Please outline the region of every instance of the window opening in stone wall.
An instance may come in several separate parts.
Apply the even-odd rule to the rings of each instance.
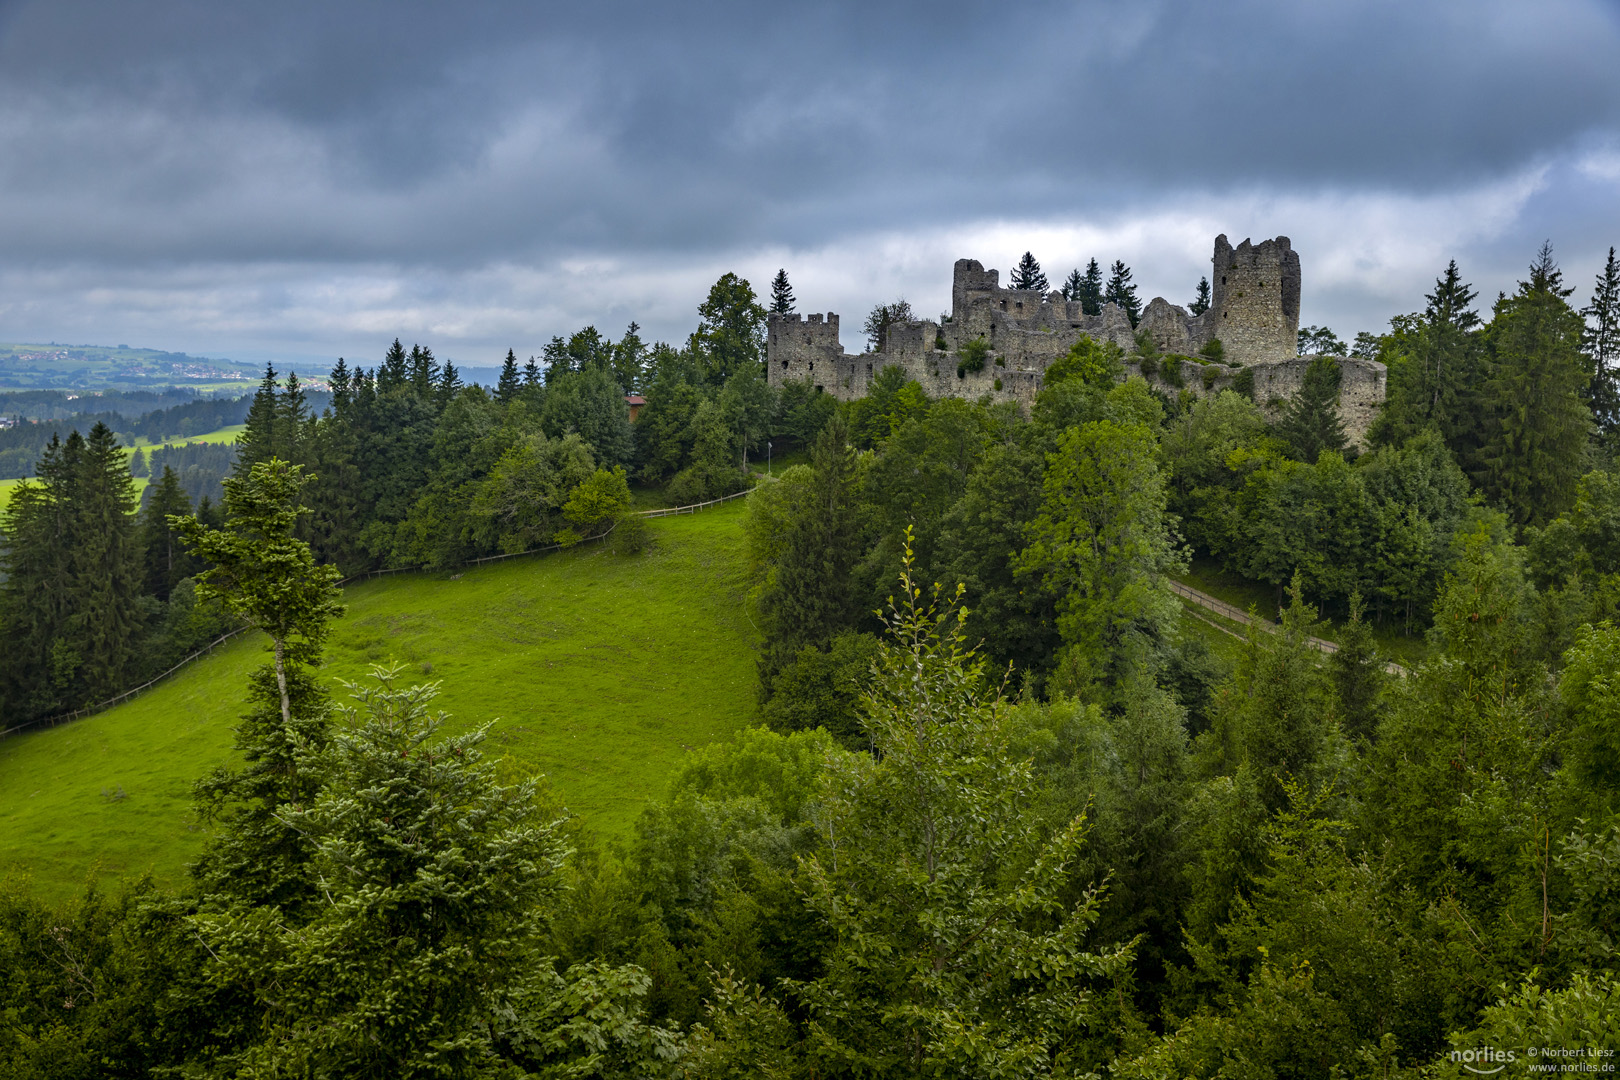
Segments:
[[[785,372],[788,368],[789,362],[785,360],[782,363],[782,368]]]

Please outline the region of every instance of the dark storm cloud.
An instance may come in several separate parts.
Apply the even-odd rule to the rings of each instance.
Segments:
[[[196,280],[217,279],[235,311],[306,313],[314,297],[360,286],[382,322],[408,314],[454,335],[481,315],[465,301],[501,265],[589,281],[592,290],[639,277],[647,296],[660,266],[711,267],[742,251],[873,250],[874,237],[1003,221],[1096,222],[1121,234],[1178,206],[1216,207],[1221,230],[1273,229],[1269,211],[1238,214],[1220,206],[1319,199],[1374,197],[1442,207],[1450,193],[1513,185],[1553,163],[1613,152],[1620,127],[1620,17],[1603,2],[1302,4],[1293,2],[1207,4],[748,4],[0,3],[0,268],[27,297],[0,302],[0,322],[52,310],[51,280],[147,314],[209,308]],[[1554,199],[1529,216],[1559,235],[1613,221],[1611,180],[1586,196]],[[1161,260],[1178,281],[1193,267],[1180,248]],[[145,273],[151,286],[135,301],[126,275]],[[253,333],[277,336],[268,314]]]
[[[5,227],[14,253],[93,255],[104,247],[178,257],[489,258],[573,250],[812,242],[834,233],[982,212],[1107,211],[1181,188],[1371,184],[1418,191],[1505,173],[1590,133],[1618,127],[1620,90],[1611,65],[1620,48],[1613,11],[1590,5],[1234,4],[817,6],[775,12],[765,5],[49,4],[14,7],[3,30]]]

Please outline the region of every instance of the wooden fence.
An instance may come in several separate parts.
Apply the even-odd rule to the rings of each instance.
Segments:
[[[227,633],[147,682],[100,703],[59,715],[32,720],[0,731],[0,738],[26,730],[52,727],[94,714],[133,698],[156,685],[194,661],[206,655],[219,645],[249,628],[240,627]],[[509,559],[545,554],[584,543],[602,542],[618,527],[617,523],[602,533],[582,540],[572,545],[557,544],[520,552],[481,557],[451,566],[429,571],[414,567],[387,568],[360,573],[341,580],[338,585],[344,586],[371,578],[401,573],[435,573]],[[704,509],[750,494],[751,488],[724,497],[686,506],[636,512],[644,519],[699,512]]]

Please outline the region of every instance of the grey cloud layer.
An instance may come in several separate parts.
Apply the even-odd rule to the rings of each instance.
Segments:
[[[913,5],[597,4],[0,3],[0,260],[12,273],[73,267],[63,280],[94,280],[96,266],[175,268],[297,266],[295,289],[379,274],[480,275],[501,264],[560,271],[568,260],[705,264],[730,252],[805,251],[907,230],[935,231],[991,220],[1092,219],[1112,226],[1190,199],[1371,191],[1416,199],[1473,188],[1611,144],[1620,130],[1620,19],[1613,4],[1557,0],[1533,6],[1515,3]],[[1545,212],[1547,228],[1588,233],[1616,224],[1599,196]]]

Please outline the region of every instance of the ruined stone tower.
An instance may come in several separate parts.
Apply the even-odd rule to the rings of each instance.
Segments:
[[[1216,238],[1212,266],[1212,333],[1222,341],[1227,356],[1246,364],[1276,362],[1297,356],[1301,283],[1300,262],[1287,237],[1282,236],[1254,245],[1247,239],[1234,250],[1223,233]]]
[[[1095,316],[1061,294],[1002,288],[997,271],[971,259],[959,259],[952,270],[952,313],[941,321],[923,319],[891,324],[879,352],[843,353],[836,314],[769,315],[767,330],[768,379],[774,387],[789,381],[807,382],[845,401],[865,396],[875,374],[890,366],[899,367],[931,396],[991,397],[1033,404],[1049,365],[1084,337],[1118,346],[1128,365],[1165,394],[1200,396],[1240,387],[1272,415],[1300,388],[1309,360],[1297,356],[1301,285],[1300,261],[1287,236],[1234,247],[1223,234],[1215,239],[1211,268],[1212,306],[1197,317],[1159,297],[1150,301],[1134,329],[1122,309],[1109,303]],[[1341,415],[1352,438],[1360,442],[1384,398],[1385,368],[1371,360],[1341,359]],[[965,346],[977,339],[986,345],[990,360],[970,368],[962,357]],[[1150,341],[1164,359],[1132,359],[1140,341]],[[1222,342],[1220,359],[1204,351],[1213,338]]]

